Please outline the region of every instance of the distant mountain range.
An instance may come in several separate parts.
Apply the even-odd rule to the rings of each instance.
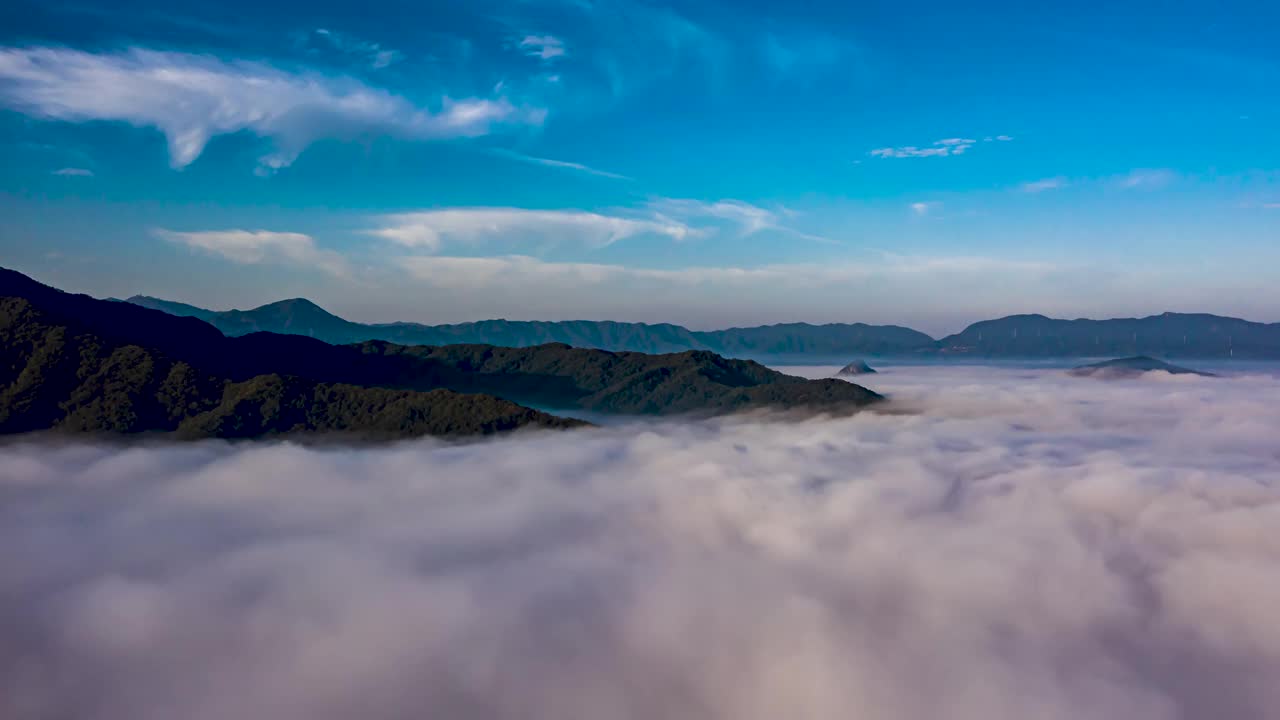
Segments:
[[[0,268],[0,434],[42,430],[101,433],[167,433],[186,438],[245,438],[285,434],[339,434],[374,439],[437,435],[485,434],[525,427],[565,428],[583,424],[523,406],[629,414],[716,413],[757,408],[849,411],[881,399],[875,392],[841,380],[807,380],[778,373],[754,362],[727,359],[706,351],[653,355],[573,348],[559,343],[519,349],[489,345],[405,346],[378,340],[340,346],[295,334],[255,332],[230,338],[196,317],[181,317],[132,304],[66,293]],[[277,320],[296,332],[290,320],[307,317],[310,303],[288,306]]]
[[[677,325],[588,321],[520,321],[494,320],[448,325],[425,325],[413,323],[363,324],[345,320],[304,299],[285,300],[250,310],[215,311],[144,296],[134,296],[128,302],[172,314],[203,319],[231,337],[260,331],[304,335],[332,343],[351,343],[378,340],[410,345],[487,344],[508,347],[526,347],[555,342],[582,348],[658,353],[706,350],[729,357],[792,361],[870,356],[946,355],[1003,358],[1028,357],[1101,357],[1123,355],[1156,355],[1166,357],[1280,359],[1280,323],[1265,324],[1214,315],[1169,313],[1143,318],[1096,320],[1060,320],[1038,315],[1017,315],[975,323],[963,331],[938,340],[907,327],[858,324],[784,324],[713,331],[693,331]]]
[[[801,323],[701,332],[670,324],[652,324],[603,321],[520,321],[494,320],[448,325],[425,325],[413,323],[360,324],[335,316],[307,299],[284,300],[249,310],[214,311],[146,296],[133,296],[127,302],[177,315],[200,318],[231,337],[259,331],[305,335],[332,343],[349,343],[378,340],[410,345],[485,344],[509,347],[527,347],[550,343],[563,343],[575,347],[650,353],[671,353],[692,350],[706,350],[731,357],[830,356],[849,354],[885,355],[912,352],[935,342],[927,335],[905,327],[856,324],[812,325]]]
[[[1280,359],[1280,323],[1266,324],[1207,314],[1165,314],[1136,319],[1072,320],[1051,319],[1042,315],[1018,315],[973,324],[960,333],[946,337],[935,344],[938,352],[994,357],[1101,357],[1125,355],[1196,358]]]

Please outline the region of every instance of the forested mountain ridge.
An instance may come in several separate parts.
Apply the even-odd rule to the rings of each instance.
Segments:
[[[364,433],[382,436],[449,435],[494,432],[523,426],[568,427],[579,423],[532,410],[517,403],[625,414],[717,413],[756,408],[850,411],[882,398],[863,387],[835,380],[812,381],[785,375],[750,361],[730,360],[703,350],[664,355],[609,352],[551,344],[528,348],[505,348],[486,345],[406,346],[380,341],[337,346],[304,336],[259,332],[228,338],[207,322],[130,304],[62,292],[12,271],[0,270],[0,400],[5,412],[0,430],[11,432],[51,428],[111,432],[169,431],[194,436],[245,437],[295,431]]]
[[[283,301],[248,310],[215,311],[138,295],[127,302],[205,320],[230,336],[262,331],[303,335],[338,344],[378,340],[407,345],[484,344],[508,347],[524,347],[561,342],[575,347],[653,353],[707,350],[729,357],[794,360],[864,356],[970,355],[980,357],[1088,357],[1147,354],[1174,357],[1280,359],[1280,323],[1265,324],[1216,315],[1167,313],[1143,318],[1062,320],[1030,313],[977,322],[960,332],[937,340],[919,331],[891,325],[795,323],[697,332],[677,325],[589,321],[524,321],[490,320],[448,325],[425,325],[413,323],[361,324],[343,319],[302,298]]]

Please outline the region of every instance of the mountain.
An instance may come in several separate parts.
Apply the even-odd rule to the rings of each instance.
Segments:
[[[962,332],[939,340],[936,348],[941,353],[995,357],[1102,357],[1122,355],[1157,355],[1166,357],[1280,359],[1280,323],[1266,324],[1206,314],[1165,313],[1151,317],[1101,320],[1060,320],[1038,315],[1018,315],[972,324]]]
[[[199,317],[230,336],[260,331],[303,335],[338,344],[377,340],[411,345],[486,344],[510,347],[526,347],[560,342],[574,347],[652,353],[673,353],[688,350],[706,350],[732,357],[766,357],[865,354],[873,355],[902,354],[931,347],[933,339],[924,334],[904,327],[857,324],[812,325],[801,323],[710,331],[693,331],[677,325],[590,321],[520,321],[494,320],[434,326],[413,323],[363,324],[351,322],[327,312],[308,300],[296,299],[273,303],[250,310],[213,311],[145,296],[134,296],[128,302],[182,316]]]
[[[181,317],[194,317],[203,321],[212,323],[220,313],[184,303],[137,295],[122,301],[111,298],[109,299],[116,302],[126,302],[157,310]]]
[[[1233,357],[1245,359],[1280,359],[1280,323],[1266,324],[1206,314],[1166,314],[1142,318],[1098,320],[1059,320],[1040,315],[1017,315],[975,323],[959,333],[937,340],[910,328],[856,323],[816,325],[797,323],[696,332],[676,325],[590,321],[520,321],[494,320],[435,326],[412,323],[362,324],[343,319],[304,299],[285,300],[250,310],[214,311],[144,296],[134,296],[128,302],[178,315],[201,318],[231,337],[259,331],[303,335],[338,344],[378,340],[407,345],[487,344],[508,347],[527,347],[560,342],[574,347],[652,353],[673,353],[689,350],[706,350],[729,357],[816,362],[848,355],[879,356],[1075,357],[1147,354],[1174,357]]]
[[[1136,356],[1132,357],[1119,358],[1073,368],[1067,373],[1077,376],[1110,378],[1127,378],[1138,377],[1148,372],[1161,371],[1176,375],[1189,374],[1210,377],[1216,377],[1211,373],[1203,372],[1178,366],[1147,356]]]
[[[863,360],[856,360],[844,366],[841,370],[837,372],[837,376],[854,376],[870,374],[874,374],[878,372],[874,369]]]
[[[846,412],[882,398],[865,388],[835,380],[811,381],[785,375],[753,362],[727,359],[703,350],[664,355],[607,352],[552,344],[528,348],[506,348],[484,345],[404,346],[378,340],[337,346],[308,337],[260,332],[229,338],[206,322],[138,306],[61,292],[12,271],[0,270],[0,299],[5,299],[0,340],[5,355],[0,372],[8,432],[46,427],[135,431],[154,429],[244,435],[299,430],[391,431],[406,434],[465,434],[529,425],[557,427],[573,423],[513,403],[617,413],[712,413],[754,408],[808,408]],[[214,411],[231,416],[225,423],[203,415]],[[87,406],[88,422],[71,417]],[[169,389],[169,376],[177,377],[178,389]],[[260,427],[252,424],[260,414],[267,419]]]
[[[485,434],[524,427],[567,428],[581,424],[488,396],[460,394],[446,390],[419,392],[324,383],[276,374],[258,375],[236,382],[154,349],[130,343],[124,338],[97,334],[87,325],[23,297],[0,297],[0,433],[54,430],[65,432],[110,433],[168,432],[183,438],[237,438],[304,433],[336,433],[370,439]]]
[[[194,317],[212,324],[225,334],[235,336],[258,332],[304,335],[335,344],[342,344],[372,339],[364,325],[350,322],[328,312],[309,300],[302,298],[289,299],[268,304],[249,311],[213,311],[190,305],[138,295],[128,298],[126,302],[184,317]]]

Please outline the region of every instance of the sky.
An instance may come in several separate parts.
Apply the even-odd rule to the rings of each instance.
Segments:
[[[12,0],[0,6],[0,263],[68,290],[120,297],[141,293],[223,310],[303,295],[352,320],[606,319],[680,323],[697,329],[791,321],[896,323],[941,335],[980,319],[1020,312],[1095,318],[1193,310],[1280,321],[1280,142],[1280,7],[1268,2],[978,3],[535,0],[447,2],[63,2]]]

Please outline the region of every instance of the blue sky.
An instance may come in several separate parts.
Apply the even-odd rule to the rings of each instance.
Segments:
[[[518,0],[510,2],[11,2],[0,7],[0,263],[66,288],[101,295],[150,294],[224,309],[302,295],[355,320],[446,322],[490,318],[659,320],[708,327],[800,320],[894,322],[941,334],[975,319],[1017,312],[1092,317],[1203,310],[1280,321],[1280,79],[1280,8],[1265,2],[890,3],[642,2],[635,0]]]

